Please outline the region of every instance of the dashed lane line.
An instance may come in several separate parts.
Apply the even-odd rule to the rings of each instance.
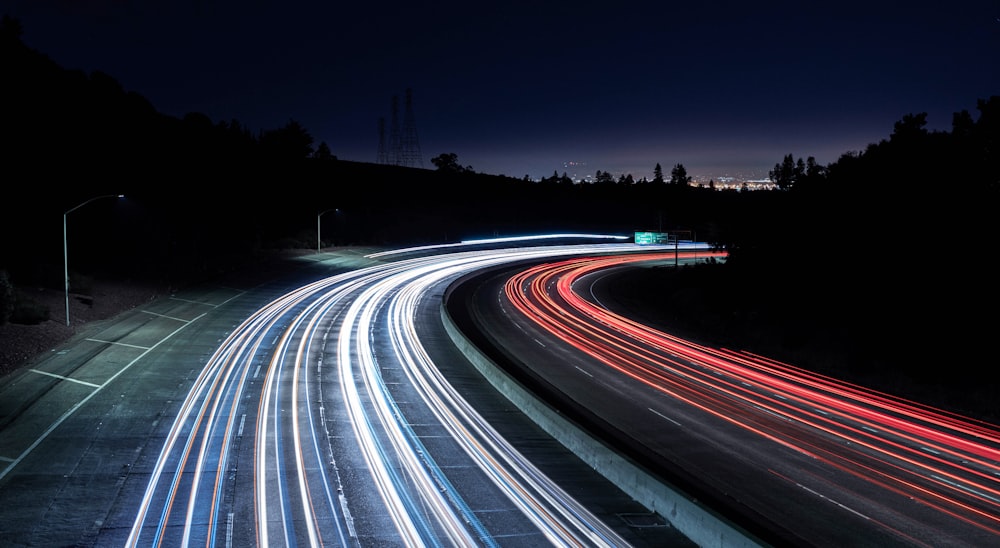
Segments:
[[[31,372],[55,378],[62,380],[76,383],[88,386],[95,388],[100,388],[100,385],[88,382],[75,379],[68,377],[47,372],[35,369],[30,369]]]

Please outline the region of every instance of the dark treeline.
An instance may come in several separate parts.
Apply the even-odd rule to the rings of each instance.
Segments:
[[[859,151],[847,152],[829,166],[818,166],[789,155],[776,164],[771,176],[781,190],[744,193],[725,213],[720,240],[731,253],[725,265],[663,274],[643,294],[662,315],[652,319],[738,349],[744,348],[894,393],[906,393],[922,401],[997,420],[1000,416],[1000,373],[992,346],[999,325],[993,314],[1000,302],[1000,271],[994,256],[1000,230],[1000,148],[1000,95],[978,100],[974,111],[955,112],[951,131],[928,131],[925,113],[903,115],[886,138]]]
[[[235,120],[214,122],[199,112],[177,118],[161,114],[140,94],[126,90],[110,75],[64,69],[22,42],[19,22],[6,17],[0,25],[0,57],[6,100],[0,107],[4,178],[1,270],[16,284],[61,287],[63,213],[96,196],[124,193],[126,200],[101,199],[68,215],[71,268],[87,275],[154,279],[173,285],[199,281],[248,264],[272,249],[316,249],[318,215],[322,212],[322,245],[402,246],[551,231],[631,234],[635,231],[682,230],[731,252],[726,263],[664,273],[644,295],[662,311],[654,320],[689,329],[724,343],[773,353],[823,369],[833,362],[850,378],[886,377],[883,387],[910,381],[928,390],[955,385],[997,403],[1000,374],[988,343],[995,335],[998,273],[993,254],[998,234],[1000,96],[987,97],[954,116],[950,131],[929,131],[924,113],[904,114],[884,140],[845,154],[828,166],[786,155],[771,172],[778,190],[745,192],[690,187],[679,163],[668,180],[637,181],[600,172],[594,183],[576,184],[556,174],[540,181],[477,173],[449,153],[436,157],[434,170],[343,161],[293,119],[285,127],[253,131]]]
[[[254,132],[236,120],[214,123],[205,115],[193,112],[180,119],[159,113],[145,97],[133,91],[126,91],[112,75],[97,71],[87,74],[82,71],[66,69],[53,62],[45,55],[30,48],[21,41],[22,30],[17,20],[5,16],[0,24],[0,51],[4,81],[4,153],[7,157],[46,163],[59,162],[89,164],[97,158],[102,164],[108,156],[125,161],[145,162],[221,160],[234,161],[265,158],[280,159],[301,157],[307,154],[322,157],[327,149],[322,143],[314,150],[311,136],[297,121],[291,120],[283,127]]]

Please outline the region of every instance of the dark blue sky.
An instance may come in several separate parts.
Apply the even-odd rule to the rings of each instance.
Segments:
[[[762,176],[787,153],[828,164],[847,152],[889,136],[894,122],[911,113],[928,112],[928,128],[950,130],[952,113],[965,109],[977,118],[976,100],[1000,93],[1000,2],[993,0],[938,2],[767,2],[688,2],[681,8],[666,2],[357,2],[250,0],[0,0],[0,12],[18,17],[24,28],[23,41],[67,68],[104,71],[169,115],[202,112],[216,122],[236,119],[254,131],[278,128],[294,119],[342,160],[377,161],[379,117],[389,125],[391,100],[412,89],[414,114],[424,166],[433,169],[430,158],[449,151],[479,172],[536,178],[562,172],[592,175],[598,170],[651,178],[654,165],[683,164],[691,175],[709,177],[744,174]]]

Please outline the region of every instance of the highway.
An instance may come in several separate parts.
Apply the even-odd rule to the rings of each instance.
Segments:
[[[560,545],[620,545],[626,542],[520,457],[444,379],[415,334],[416,307],[430,288],[460,274],[502,262],[561,253],[556,249],[461,254],[406,259],[330,277],[302,287],[261,309],[235,331],[208,363],[187,398],[164,447],[127,544],[131,546],[201,544],[219,537],[221,525],[227,522],[221,503],[239,493],[253,493],[254,538],[235,541],[259,545],[379,543],[474,545],[502,535],[483,519],[480,508],[488,505],[493,513],[518,511],[538,531],[534,535]],[[250,424],[253,441],[242,458],[253,459],[253,473],[227,482],[229,452]],[[344,468],[369,472],[345,477]],[[461,469],[462,482],[447,472]],[[355,516],[366,516],[364,525]]]
[[[615,269],[673,263],[673,257],[636,255],[554,260],[528,268],[501,271],[475,283],[472,317],[477,318],[498,360],[520,369],[522,378],[565,414],[587,425],[620,448],[766,541],[776,545],[849,546],[984,546],[1000,544],[1000,428],[828,378],[756,355],[703,346],[639,324],[615,312],[600,285],[612,279]]]
[[[675,264],[709,256],[665,246],[604,244],[516,247],[461,245],[352,255],[324,253],[302,258],[302,265],[267,282],[201,288],[162,299],[96,327],[8,380],[0,392],[0,544],[7,546],[69,545],[80,546],[385,546],[756,546],[986,546],[1000,541],[1000,436],[995,428],[745,353],[705,347],[635,323],[619,313],[603,288],[619,269]]]
[[[686,539],[545,436],[474,374],[431,318],[440,319],[443,294],[449,283],[464,274],[497,265],[594,252],[635,252],[633,244],[604,244],[429,253],[377,254],[349,259],[318,256],[309,272],[330,271],[323,277],[300,275],[304,283],[212,288],[164,299],[100,327],[15,377],[3,389],[0,500],[3,516],[0,543],[11,546],[358,545],[564,546],[685,545]],[[503,436],[482,413],[503,413]],[[540,455],[553,460],[542,468],[534,464]],[[645,516],[641,527],[624,516]]]

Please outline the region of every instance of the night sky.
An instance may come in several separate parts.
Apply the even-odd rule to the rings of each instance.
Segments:
[[[389,129],[393,96],[399,97],[402,124],[405,90],[412,89],[413,111],[424,168],[433,169],[430,159],[442,153],[457,153],[459,163],[479,172],[537,179],[558,172],[582,177],[600,171],[651,178],[655,163],[666,171],[679,162],[696,178],[762,178],[786,153],[825,164],[891,135],[893,124],[907,114],[927,112],[928,129],[950,130],[952,114],[966,109],[977,119],[976,100],[1000,93],[1000,2],[989,0],[938,2],[768,2],[764,8],[745,2],[685,2],[682,8],[667,2],[344,2],[293,0],[0,0],[0,11],[22,21],[24,42],[68,69],[105,72],[147,99],[162,113],[180,117],[189,112],[202,112],[215,122],[237,120],[256,133],[297,121],[342,160],[377,162],[380,117]]]

